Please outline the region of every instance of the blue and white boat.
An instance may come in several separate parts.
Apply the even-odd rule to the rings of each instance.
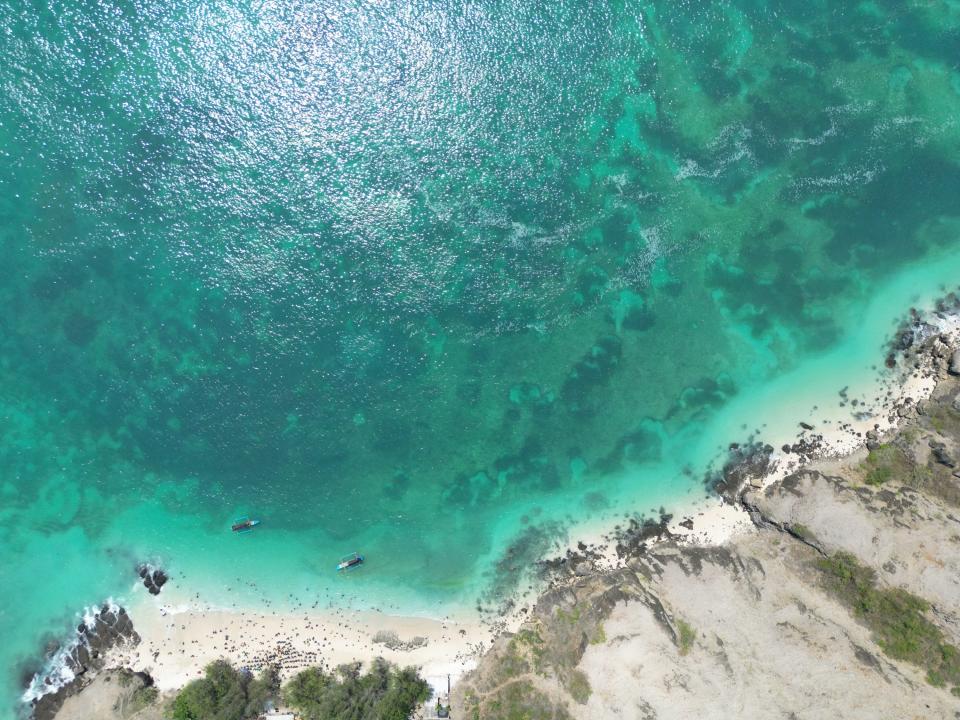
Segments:
[[[239,533],[246,533],[251,531],[256,526],[260,524],[260,520],[252,519],[247,516],[244,516],[235,520],[232,526],[232,531]]]
[[[356,552],[350,554],[342,557],[336,568],[337,572],[344,571],[348,571],[358,568],[364,561],[364,557]]]

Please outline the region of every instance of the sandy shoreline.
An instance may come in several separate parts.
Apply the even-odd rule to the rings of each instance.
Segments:
[[[184,589],[167,587],[160,596],[150,596],[138,585],[126,606],[141,643],[112,651],[107,668],[125,667],[149,673],[159,690],[175,690],[201,674],[206,664],[223,657],[238,666],[256,670],[268,663],[279,667],[284,680],[306,667],[317,665],[332,668],[344,663],[367,662],[379,656],[401,665],[414,665],[438,691],[445,691],[448,675],[453,682],[472,668],[501,632],[518,628],[543,587],[536,584],[511,602],[509,615],[491,620],[472,610],[444,618],[410,617],[369,610],[298,607],[277,611],[226,609],[206,606]],[[758,439],[778,448],[803,440],[816,441],[815,461],[858,462],[868,432],[887,433],[899,425],[902,409],[930,395],[936,385],[936,378],[924,364],[891,374],[869,373],[861,387],[843,389],[829,405],[809,406],[800,395],[778,407],[779,421],[767,425]],[[746,510],[718,497],[699,497],[674,509],[667,528],[675,541],[714,546],[754,527]],[[596,568],[621,566],[612,529],[615,520],[598,518],[594,523],[574,526],[570,552],[588,547]],[[804,457],[776,448],[770,457],[774,461],[765,476],[749,478],[753,487],[765,487],[798,469]],[[960,340],[960,321],[955,317],[930,314],[923,319],[933,325],[933,334],[946,336],[955,348]]]
[[[341,664],[369,661],[379,656],[401,665],[415,665],[434,686],[445,689],[448,674],[454,680],[475,665],[478,657],[489,647],[495,632],[487,625],[458,618],[438,619],[392,615],[380,612],[351,610],[259,612],[173,605],[169,599],[141,594],[127,609],[141,640],[137,646],[114,650],[108,668],[126,667],[149,673],[160,690],[174,690],[201,675],[206,664],[223,657],[235,664],[255,671],[268,664],[279,667],[284,680],[304,668],[317,665],[333,668]]]

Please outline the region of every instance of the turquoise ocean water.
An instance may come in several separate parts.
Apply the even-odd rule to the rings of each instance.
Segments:
[[[137,561],[150,560],[170,568],[176,584],[226,606],[312,598],[434,614],[494,603],[514,587],[511,567],[547,552],[577,521],[654,512],[703,495],[703,473],[729,442],[742,440],[777,412],[778,392],[832,393],[883,362],[883,346],[908,305],[960,283],[960,3],[955,2],[430,2],[122,0],[0,0],[0,648],[4,708],[18,696],[19,673],[48,633],[63,634],[83,605],[129,594]],[[331,572],[340,554],[365,551],[369,565],[344,583]],[[262,530],[240,539],[227,531],[232,518],[247,511],[263,518]]]

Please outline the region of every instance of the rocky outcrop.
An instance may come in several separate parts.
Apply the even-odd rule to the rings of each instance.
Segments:
[[[932,438],[928,442],[930,448],[933,456],[936,462],[949,468],[955,468],[957,463],[955,459],[949,451],[945,443]]]
[[[950,374],[957,376],[960,375],[960,350],[955,350],[950,357],[948,368]]]
[[[454,706],[478,720],[497,720],[534,707],[541,717],[566,718],[635,717],[650,720],[697,717],[808,718],[870,719],[881,717],[960,718],[960,588],[960,377],[956,377],[960,361],[936,326],[913,316],[891,347],[890,364],[917,367],[940,380],[932,396],[918,404],[904,402],[895,411],[904,421],[900,430],[883,436],[876,429],[865,433],[866,448],[844,459],[817,459],[817,435],[807,423],[799,450],[806,465],[765,489],[758,481],[772,469],[770,447],[755,443],[732,447],[730,459],[707,483],[726,501],[747,510],[755,528],[716,546],[686,545],[654,521],[614,536],[620,568],[603,570],[584,549],[550,565],[556,578],[515,635],[504,637],[454,689]],[[878,634],[884,632],[906,639],[901,647]],[[925,642],[930,653],[916,651]]]
[[[569,572],[544,594],[519,632],[498,643],[454,690],[454,705],[482,720],[509,717],[506,710],[531,706],[551,711],[556,718],[640,717],[656,719],[702,717],[800,718],[957,717],[954,694],[927,681],[926,669],[889,655],[856,613],[828,590],[819,564],[841,552],[851,552],[876,574],[878,587],[902,587],[931,602],[927,618],[955,646],[958,641],[957,615],[960,610],[960,548],[957,512],[940,499],[895,486],[871,488],[856,480],[809,468],[764,491],[748,490],[743,497],[759,528],[720,546],[683,545],[673,537],[631,556],[622,569],[584,574]]]
[[[169,710],[160,703],[155,702],[159,695],[149,674],[140,672],[133,672],[127,669],[101,671],[92,682],[84,687],[83,692],[75,694],[66,699],[56,716],[56,720],[164,720],[169,717]]]
[[[773,457],[773,446],[755,441],[744,445],[737,444],[730,446],[728,459],[718,474],[708,476],[707,485],[727,502],[736,502],[745,487],[752,482],[759,482],[776,468],[776,461]]]
[[[125,608],[110,604],[105,604],[94,612],[88,612],[83,622],[79,624],[73,637],[49,658],[45,669],[32,678],[27,692],[31,699],[30,704],[34,720],[52,720],[66,699],[76,694],[92,681],[97,672],[105,666],[110,651],[119,646],[139,643],[140,639]]]
[[[158,595],[162,587],[169,579],[166,573],[162,569],[156,568],[149,564],[140,564],[137,569],[139,575],[148,591],[152,595]]]

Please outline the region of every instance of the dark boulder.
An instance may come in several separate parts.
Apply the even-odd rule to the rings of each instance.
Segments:
[[[92,660],[89,650],[86,645],[82,644],[77,646],[75,652],[71,654],[71,657],[75,662],[77,670],[84,668],[90,664]]]
[[[915,338],[914,332],[910,329],[902,329],[897,335],[894,346],[898,350],[907,350],[913,345]]]
[[[155,568],[148,564],[144,563],[139,565],[137,569],[138,575],[142,578],[144,586],[151,595],[158,595],[162,587],[169,580],[169,576],[161,569]]]
[[[944,443],[931,439],[928,443],[931,449],[934,458],[936,462],[949,468],[952,468],[956,466],[956,460],[951,456]]]
[[[760,480],[774,470],[777,464],[773,457],[773,446],[755,441],[744,445],[735,444],[731,446],[728,459],[719,473],[708,474],[706,481],[707,486],[727,501],[733,503],[737,502],[740,494],[746,485],[752,480]]]
[[[948,368],[948,372],[953,375],[960,375],[960,349],[953,351],[950,357]]]

